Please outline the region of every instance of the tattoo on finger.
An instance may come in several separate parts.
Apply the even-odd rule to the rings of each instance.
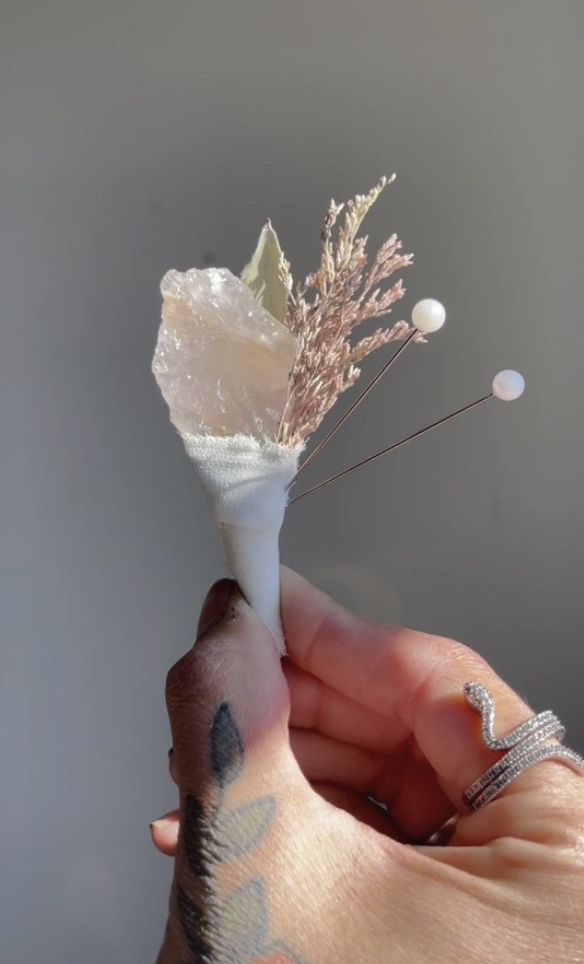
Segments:
[[[215,876],[219,866],[239,859],[259,846],[269,833],[278,808],[274,797],[266,795],[232,809],[225,804],[226,789],[243,771],[245,760],[245,746],[230,705],[224,701],[215,712],[210,732],[209,761],[213,782],[214,798],[211,804],[204,804],[193,795],[187,795],[181,825],[181,838],[186,872],[176,885],[174,899],[188,955],[188,964],[304,964],[285,943],[270,937],[269,900],[266,881],[260,876],[250,879],[223,899],[219,899]]]

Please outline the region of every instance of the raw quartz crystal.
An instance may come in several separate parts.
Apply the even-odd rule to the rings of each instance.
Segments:
[[[224,268],[192,269],[184,273],[171,269],[160,283],[163,300],[162,319],[153,364],[153,372],[170,411],[171,420],[182,435],[249,436],[259,439],[276,439],[285,402],[289,375],[295,356],[296,338],[285,326],[261,306],[246,283]]]
[[[286,400],[289,377],[296,353],[296,338],[271,311],[284,313],[285,301],[278,267],[279,249],[274,231],[267,225],[242,281],[225,268],[168,272],[160,283],[163,297],[162,319],[152,366],[154,375],[208,499],[210,511],[221,532],[227,564],[249,602],[272,633],[281,654],[285,649],[279,610],[279,535],[287,502],[287,488],[296,471],[301,447],[283,446],[276,441]]]

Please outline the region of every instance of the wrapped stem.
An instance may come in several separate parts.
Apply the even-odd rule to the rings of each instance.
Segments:
[[[187,453],[197,470],[207,496],[213,517],[219,526],[222,534],[228,565],[247,599],[271,631],[281,654],[285,651],[280,618],[279,535],[287,502],[287,486],[295,475],[301,448],[290,448],[271,441],[262,441],[249,436],[238,435],[226,437],[192,435],[183,436]]]
[[[220,524],[227,565],[240,587],[244,595],[259,617],[271,631],[281,655],[285,654],[285,645],[280,616],[279,536],[280,526],[269,529],[254,529]]]

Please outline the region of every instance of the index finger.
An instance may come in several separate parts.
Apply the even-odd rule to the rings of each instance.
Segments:
[[[491,691],[496,705],[496,729],[505,734],[533,715],[528,706],[493,670],[480,656],[467,647],[451,640],[398,627],[380,625],[350,614],[291,570],[282,570],[282,615],[289,655],[296,664],[353,700],[373,710],[387,720],[388,728],[397,722],[407,726],[453,804],[460,809],[464,790],[502,755],[487,748],[482,739],[480,717],[465,703],[463,685],[476,679]],[[551,767],[549,762],[537,766],[525,773],[507,790],[507,795],[520,789],[545,790]],[[576,779],[571,771],[556,765],[552,768],[554,781]],[[513,828],[506,826],[501,832],[514,833]]]

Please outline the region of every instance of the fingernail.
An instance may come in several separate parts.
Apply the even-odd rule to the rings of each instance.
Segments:
[[[165,828],[171,824],[171,821],[165,818],[159,818],[150,823],[149,827],[151,831],[155,830],[160,830]]]
[[[203,604],[199,621],[197,634],[197,638],[201,637],[207,631],[225,615],[236,586],[235,581],[228,579],[221,579],[212,586],[207,595]]]

